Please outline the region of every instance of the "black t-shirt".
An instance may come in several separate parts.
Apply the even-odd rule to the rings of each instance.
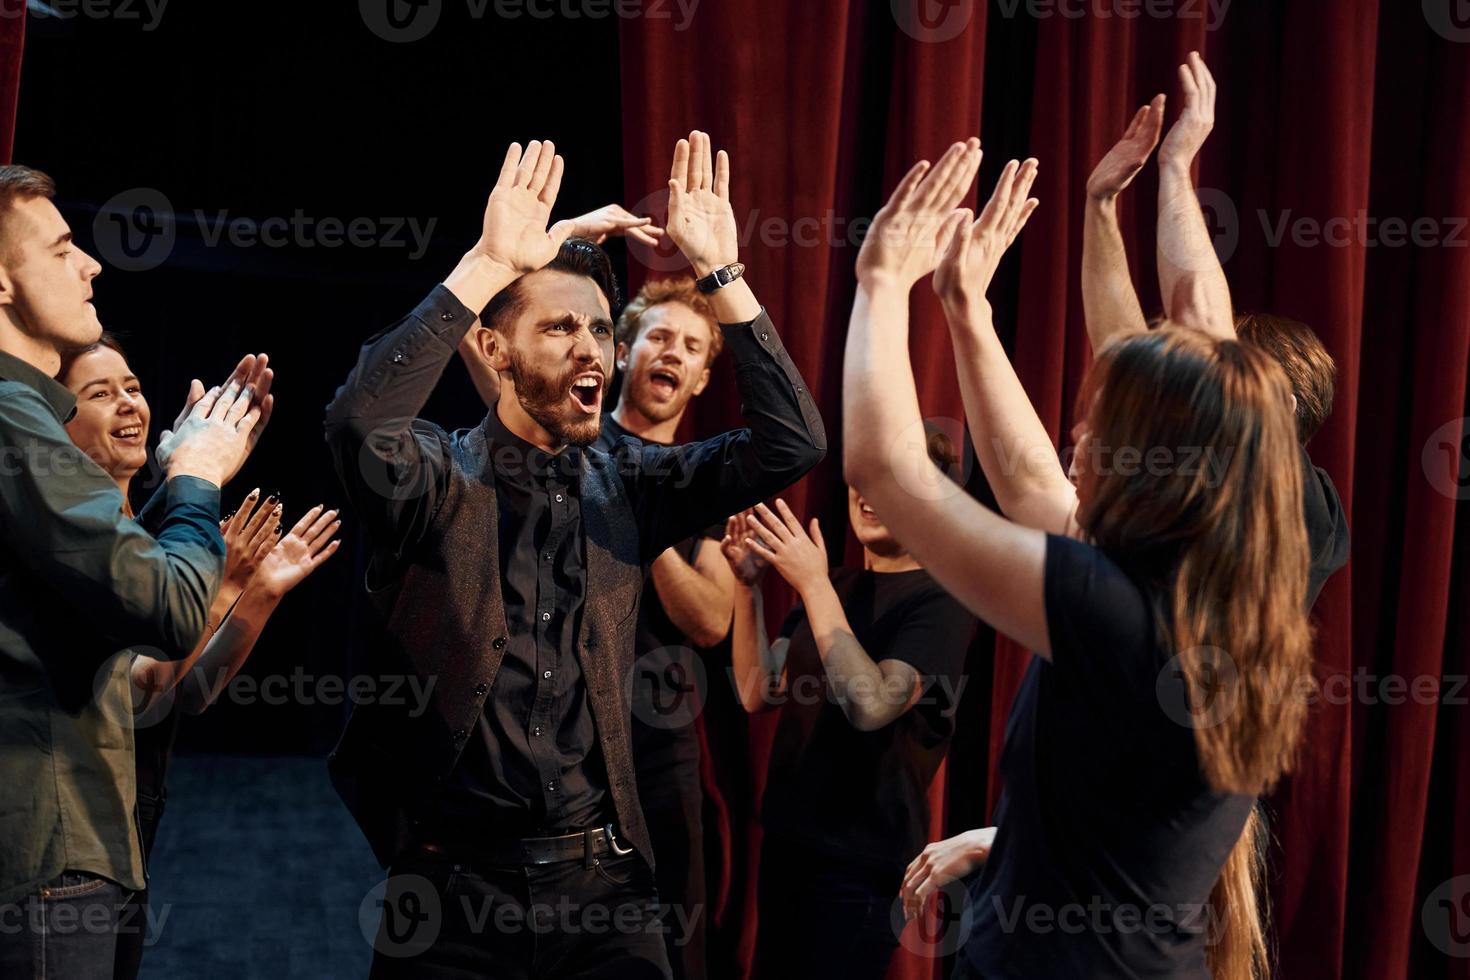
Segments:
[[[1209,895],[1248,818],[1255,797],[1213,792],[1201,776],[1190,716],[1164,707],[1187,705],[1183,679],[1169,664],[1171,653],[1159,636],[1153,598],[1098,549],[1070,538],[1048,535],[1044,591],[1052,660],[1033,657],[1009,717],[1001,763],[1005,792],[996,816],[998,832],[983,872],[972,888],[972,929],[964,952],[986,977],[1209,978],[1205,955]]]
[[[1309,581],[1307,608],[1311,608],[1328,578],[1348,561],[1350,550],[1350,537],[1345,514],[1338,494],[1328,472],[1313,464],[1305,449],[1302,447],[1304,510],[1310,552]]]
[[[977,625],[975,619],[924,570],[888,573],[843,569],[832,572],[832,582],[858,642],[875,662],[896,658],[913,666],[925,685],[917,703],[894,722],[872,733],[856,730],[832,696],[805,611],[798,605],[787,618],[780,635],[791,638],[786,664],[787,698],[781,709],[762,806],[762,821],[767,833],[794,838],[831,856],[889,871],[903,868],[925,846],[929,831],[928,787],[949,745],[966,654]]]

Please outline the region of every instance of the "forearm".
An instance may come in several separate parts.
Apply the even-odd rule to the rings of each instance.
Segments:
[[[1224,339],[1234,339],[1235,333],[1228,284],[1214,247],[1191,177],[1188,162],[1174,161],[1161,155],[1159,165],[1159,187],[1157,263],[1165,314],[1173,323],[1199,330]]]
[[[890,723],[902,714],[912,699],[912,687],[904,677],[889,678],[857,640],[835,591],[827,579],[803,590],[802,597],[829,688],[850,723],[859,731],[873,731]]]
[[[1058,523],[1064,524],[1074,493],[1061,466],[1055,446],[1040,420],[993,327],[990,305],[983,301],[945,306],[955,350],[960,386],[967,419],[978,460],[1002,512],[1021,523],[1061,533]]]
[[[760,308],[749,322],[720,321],[733,362],[743,418],[751,435],[748,443],[741,447],[745,473],[751,478],[753,492],[739,500],[725,501],[721,513],[734,513],[795,482],[822,459],[826,451],[825,429],[811,394],[765,311]]]
[[[200,654],[181,683],[178,702],[180,710],[188,714],[198,714],[211,705],[243,666],[253,649],[266,623],[279,604],[281,596],[262,589],[247,589],[234,604],[218,630],[203,645]]]
[[[778,658],[768,642],[764,622],[763,596],[760,588],[737,584],[731,626],[732,664],[740,702],[747,712],[756,713],[776,706],[775,697],[782,685],[784,662]]]
[[[651,573],[656,592],[670,619],[696,646],[709,647],[723,639],[729,630],[733,601],[730,591],[705,576],[673,549],[668,549],[652,564]]]
[[[142,703],[135,706],[135,712],[141,713],[150,709],[157,700],[176,688],[188,678],[188,685],[199,684],[199,678],[188,676],[216,635],[242,593],[240,587],[234,583],[227,581],[222,584],[209,609],[207,624],[198,642],[185,658],[174,661],[163,661],[144,656],[138,657],[133,664],[132,675],[135,686],[139,688],[143,696]],[[197,692],[187,686],[178,696],[181,703]]]
[[[1098,198],[1089,196],[1085,207],[1082,256],[1082,298],[1085,323],[1093,351],[1097,352],[1108,339],[1119,334],[1145,331],[1147,324],[1129,270],[1125,246],[1118,223],[1116,197]]]

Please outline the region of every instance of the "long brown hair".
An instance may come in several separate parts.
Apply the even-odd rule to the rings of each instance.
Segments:
[[[1312,636],[1305,609],[1309,554],[1302,512],[1302,478],[1288,379],[1267,353],[1241,342],[1216,340],[1193,331],[1166,328],[1122,338],[1102,350],[1081,394],[1088,421],[1090,458],[1079,469],[1079,525],[1092,541],[1157,596],[1160,631],[1177,656],[1194,713],[1193,731],[1203,778],[1217,791],[1260,796],[1291,768],[1299,744],[1312,680]],[[1263,926],[1258,901],[1265,824],[1254,813],[1211,895],[1218,929],[1211,935],[1210,959],[1217,978],[1244,980],[1267,972]]]

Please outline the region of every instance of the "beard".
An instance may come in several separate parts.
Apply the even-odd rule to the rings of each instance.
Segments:
[[[571,390],[571,379],[577,372],[570,369],[558,376],[550,377],[536,372],[517,351],[511,350],[509,370],[519,403],[528,415],[562,444],[584,446],[592,444],[599,436],[601,427],[600,412],[590,416],[574,417],[566,406]]]

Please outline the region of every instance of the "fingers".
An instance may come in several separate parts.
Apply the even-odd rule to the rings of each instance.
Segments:
[[[556,223],[547,230],[548,237],[557,249],[570,237],[575,228],[575,222],[568,219]]]
[[[705,170],[705,156],[707,152],[707,140],[703,139],[703,134],[698,131],[693,131],[689,136],[690,154],[686,186],[690,194],[703,188],[703,177]]]
[[[564,171],[564,159],[557,153],[553,158],[544,184],[538,196],[538,200],[549,208],[554,204],[559,192]]]
[[[519,188],[530,188],[541,153],[541,140],[532,140],[527,145],[514,174],[512,186]]]
[[[790,537],[790,530],[771,508],[762,503],[755,506],[754,511],[756,522],[754,526],[759,530],[765,530],[775,537],[777,543]]]
[[[940,227],[937,239],[941,252],[947,254],[952,244],[961,237],[969,237],[966,233],[974,218],[973,212],[967,208],[954,211],[946,217]]]
[[[305,538],[307,530],[313,525],[324,509],[324,504],[318,504],[306,512],[292,527],[289,533],[294,536]]]
[[[517,142],[513,142],[507,149],[496,183],[496,187],[514,187],[515,177],[521,158],[522,146]]]
[[[338,551],[341,544],[341,539],[334,539],[322,549],[313,553],[312,557],[311,568],[313,571]]]
[[[1004,167],[991,196],[981,214],[978,230],[983,233],[990,233],[1003,228],[1006,221],[1005,211],[1009,204],[1013,184],[1020,165],[1016,160],[1011,160]]]
[[[700,135],[703,151],[702,160],[701,189],[713,192],[714,184],[714,156],[710,136],[702,131]]]
[[[192,379],[190,385],[183,408],[177,417],[172,428],[176,429],[187,419],[197,404],[205,396],[205,389],[200,379]]]
[[[1184,100],[1185,111],[1195,107],[1199,101],[1200,95],[1199,88],[1195,80],[1194,74],[1189,64],[1179,65],[1178,73]]]
[[[902,178],[892,194],[888,202],[888,208],[901,208],[906,207],[908,203],[914,196],[925,175],[929,172],[931,165],[928,160],[920,160],[913,165],[906,175]]]
[[[251,412],[247,414],[240,424],[242,428],[248,423],[251,427],[250,432],[250,444],[252,448],[259,439],[269,422],[273,411],[274,395],[268,395],[261,401],[257,401]],[[254,421],[251,421],[253,415]]]
[[[249,535],[247,539],[247,547],[257,549],[264,543],[275,544],[275,529],[279,524],[283,506],[278,500],[268,498],[264,505],[258,508],[245,529],[245,533]]]
[[[681,139],[676,142],[671,169],[670,177],[671,181],[678,181],[681,187],[688,187],[688,166],[691,150],[689,139]]]
[[[528,185],[529,189],[539,195],[546,186],[551,175],[557,156],[553,142],[548,140],[543,143]]]
[[[1122,141],[1126,142],[1135,139],[1146,123],[1151,108],[1146,105],[1138,109],[1125,130]]]
[[[760,559],[769,563],[775,563],[777,559],[777,555],[775,551],[760,540],[754,537],[747,537],[745,543],[746,548],[753,554]]]
[[[260,488],[255,488],[244,499],[238,509],[223,521],[222,533],[227,539],[239,533],[240,528],[248,522],[255,510],[260,494]]]
[[[319,515],[301,536],[308,541],[313,540],[331,525],[338,514],[338,510],[334,509],[319,514]]]
[[[720,150],[716,159],[713,188],[716,195],[723,201],[729,202],[730,166],[729,156],[725,150]]]
[[[818,519],[814,517],[810,522],[810,535],[815,545],[825,554],[826,550]]]
[[[1194,80],[1201,95],[1203,104],[1212,110],[1216,94],[1216,83],[1204,60],[1198,51],[1190,52],[1188,61],[1193,71]]]
[[[964,151],[943,197],[940,202],[941,210],[954,210],[968,194],[979,168],[983,156],[978,139],[973,137],[966,142]]]
[[[801,524],[792,510],[782,497],[776,500],[776,509],[782,522],[791,534],[800,535],[804,534]]]
[[[955,170],[962,162],[966,144],[956,142],[949,147],[932,170],[924,179],[915,195],[912,203],[915,210],[934,211],[947,192]]]
[[[1016,179],[1013,184],[1007,210],[1007,220],[1004,229],[1008,241],[1013,239],[1034,207],[1035,202],[1029,200],[1030,191],[1039,171],[1039,162],[1034,158],[1028,158],[1020,167]]]

